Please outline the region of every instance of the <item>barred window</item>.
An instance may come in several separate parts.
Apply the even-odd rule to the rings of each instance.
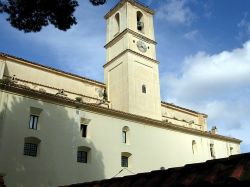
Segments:
[[[37,156],[37,152],[38,144],[32,143],[25,143],[24,146],[24,155],[36,157]]]
[[[77,162],[82,163],[89,163],[90,161],[90,155],[91,157],[90,152],[91,148],[84,146],[79,146],[77,150]]]
[[[24,150],[23,154],[27,156],[37,157],[36,156],[38,155],[38,151],[39,145],[41,141],[41,140],[35,137],[25,137],[24,140]]]
[[[39,116],[34,115],[30,115],[29,128],[32,129],[37,130],[37,128]]]
[[[122,156],[121,159],[121,166],[124,167],[128,167],[128,157],[126,156]]]
[[[132,154],[128,152],[122,152],[121,155],[121,167],[131,167],[131,160]]]
[[[83,163],[87,163],[88,161],[88,157],[87,159],[88,153],[87,151],[78,151],[77,154],[77,162]]]

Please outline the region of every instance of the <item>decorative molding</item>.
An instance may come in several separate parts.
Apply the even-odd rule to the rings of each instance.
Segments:
[[[232,142],[239,143],[243,142],[242,141],[238,139],[224,136],[216,134],[211,134],[210,132],[202,131],[185,127],[184,127],[167,122],[157,120],[124,112],[116,110],[103,107],[95,104],[83,103],[76,102],[76,101],[72,99],[55,96],[54,94],[44,93],[42,93],[36,90],[30,89],[26,89],[26,88],[16,84],[10,85],[5,84],[2,82],[0,82],[0,89],[12,93],[20,94],[20,95],[34,99],[39,99],[56,104],[61,104],[65,105],[69,107],[77,108],[79,110],[81,109],[87,111],[91,111],[95,113],[99,113],[103,115],[107,115],[112,116],[123,119],[145,124],[151,126],[155,126],[168,129],[175,131],[182,132],[190,134],[197,135],[205,137]]]
[[[107,50],[107,48],[112,46],[113,45],[118,41],[116,40],[120,40],[124,35],[128,33],[133,35],[139,39],[144,40],[144,41],[152,44],[157,45],[157,42],[143,35],[132,30],[128,28],[125,29],[121,32],[114,38],[104,46]]]
[[[101,87],[106,87],[106,85],[105,84],[95,80],[89,79],[85,77],[84,77],[74,74],[67,72],[54,68],[48,66],[42,65],[38,63],[29,61],[21,58],[4,53],[1,53],[0,51],[0,60],[2,59],[7,60],[5,59],[11,60],[18,63],[23,64],[34,67],[35,68],[50,72],[61,75],[67,77],[73,78],[79,80],[80,80],[87,83],[97,85]]]
[[[88,119],[83,117],[80,119],[80,123],[83,124],[88,125],[91,121],[91,119]]]
[[[193,115],[193,116],[197,117],[198,115],[202,115],[206,118],[208,117],[207,114],[200,113],[196,111],[195,111],[185,108],[169,103],[165,102],[166,101],[161,101],[161,105],[166,108],[169,108],[177,110],[181,112],[182,112]]]
[[[148,57],[144,55],[134,51],[130,49],[127,49],[125,50],[119,54],[111,60],[102,66],[104,67],[104,68],[113,62],[118,59],[123,55],[128,52],[130,52],[139,56],[146,59],[151,61],[157,64],[159,64],[159,61],[156,60]]]
[[[61,90],[58,88],[46,85],[40,84],[35,82],[27,81],[22,79],[16,78],[16,81],[22,82],[35,85],[38,86],[43,87],[43,88],[39,88],[39,92],[43,92],[45,93],[47,92],[44,88],[47,88],[55,90]],[[83,100],[92,99],[97,101],[98,102],[102,100],[94,97],[93,97],[77,93],[66,90],[64,90],[64,92],[75,95],[80,96],[81,96]],[[4,78],[3,81],[7,81],[10,80],[10,83],[13,84],[13,81],[11,81],[11,77],[9,76],[4,75],[5,80]]]

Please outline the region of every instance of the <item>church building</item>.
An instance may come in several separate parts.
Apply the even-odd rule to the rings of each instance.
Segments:
[[[154,11],[147,7],[133,0],[122,0],[104,16],[107,24],[106,59],[104,66],[104,83],[93,80],[4,53],[0,53],[0,175],[3,176],[7,187],[54,187],[62,185],[92,181],[174,167],[182,166],[189,163],[196,163],[217,158],[221,158],[240,153],[240,139],[219,135],[216,128],[207,130],[207,115],[196,111],[162,101],[160,96],[159,63],[156,58],[156,44],[153,21]]]

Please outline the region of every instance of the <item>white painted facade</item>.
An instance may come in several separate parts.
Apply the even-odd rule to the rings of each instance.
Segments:
[[[160,93],[158,63],[156,59],[155,42],[153,22],[153,11],[131,0],[123,0],[105,16],[107,23],[107,61],[104,67],[105,84],[92,80],[50,68],[5,54],[0,54],[0,174],[4,174],[7,187],[39,187],[56,186],[128,175],[135,173],[157,170],[163,167],[167,168],[181,166],[189,163],[202,162],[210,159],[227,157],[231,155],[240,153],[240,140],[234,138],[222,136],[212,132],[207,131],[207,115],[164,102],[160,101]],[[24,144],[27,140],[38,145],[37,157],[24,155]],[[87,163],[77,162],[77,151],[83,148],[87,151]],[[138,11],[142,12],[144,27],[143,32],[137,30],[137,23],[136,16]],[[30,115],[38,116],[37,130],[29,129]],[[128,167],[122,168],[121,163],[121,155],[128,156]],[[143,41],[147,48],[146,52],[142,52],[136,44],[139,40]],[[81,124],[87,125],[87,137],[82,137]],[[108,95],[108,101],[104,100],[101,94],[106,90]],[[124,127],[126,131],[126,144],[122,138]],[[142,93],[142,85],[146,85],[146,93]],[[119,12],[119,25],[116,24],[116,16]]]

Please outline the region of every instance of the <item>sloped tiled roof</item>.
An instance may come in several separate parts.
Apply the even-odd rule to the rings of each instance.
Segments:
[[[250,186],[250,153],[243,154],[235,155],[228,158],[212,160],[203,163],[189,164],[183,167],[174,168],[163,170],[154,171],[147,173],[143,173],[119,178],[115,178],[99,181],[77,184],[70,185],[64,187],[177,187],[181,186],[185,187],[189,187],[220,186],[232,186],[236,187],[241,186]]]
[[[104,87],[105,87],[105,84],[101,82],[95,80],[80,76],[80,75],[75,74],[63,71],[64,70],[61,70],[48,66],[43,65],[36,62],[33,62],[16,56],[1,52],[0,53],[0,58],[2,55],[2,57],[14,59],[25,62],[26,63],[33,65],[35,65],[42,68],[50,70],[61,73],[65,75],[67,75],[81,79],[84,81],[92,82]]]

